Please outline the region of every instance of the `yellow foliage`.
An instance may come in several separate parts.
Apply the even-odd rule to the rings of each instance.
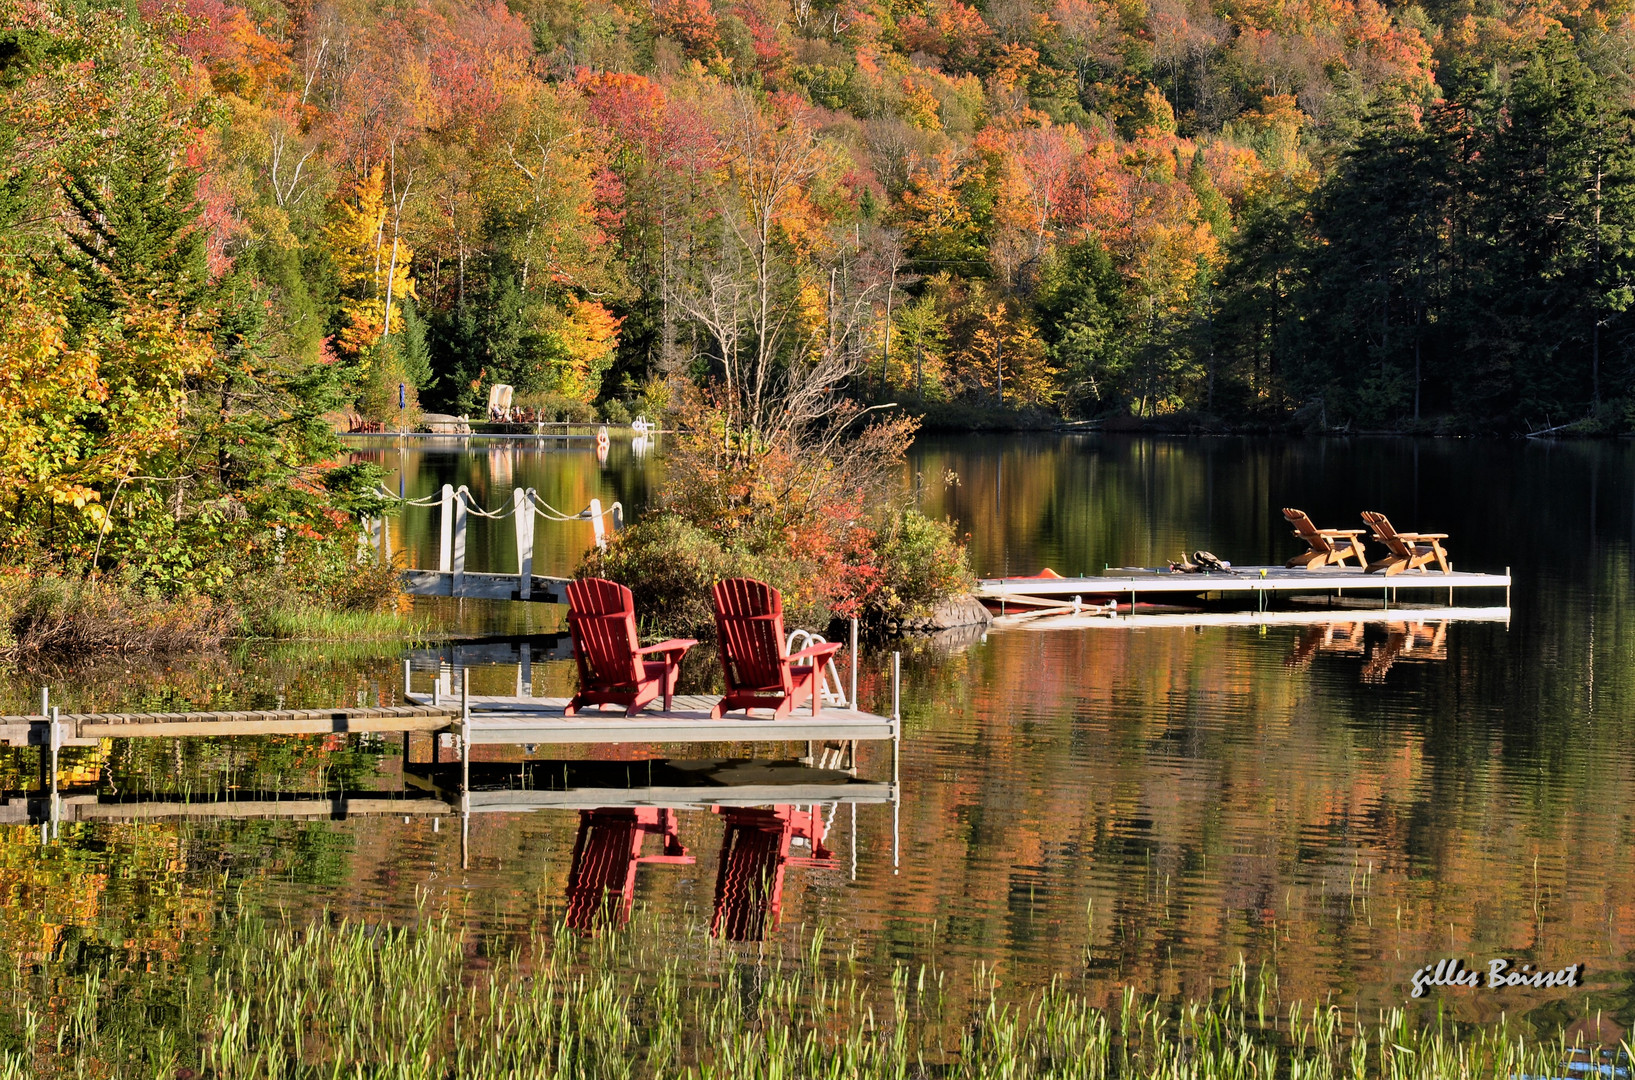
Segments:
[[[338,350],[355,355],[378,342],[391,328],[401,299],[416,296],[410,269],[414,253],[406,241],[396,238],[392,210],[385,198],[384,167],[379,163],[353,185],[351,196],[336,202],[326,236],[337,267],[343,293],[342,308],[350,321],[337,340]]]
[[[600,375],[610,362],[618,341],[618,331],[622,321],[599,302],[568,298],[567,316],[558,327],[556,333],[566,358],[558,385],[557,393],[581,401],[590,401],[598,392]]]
[[[101,526],[105,512],[100,493],[134,472],[143,459],[176,441],[189,378],[213,364],[213,350],[206,336],[188,328],[175,312],[135,298],[116,324],[89,336],[77,346],[69,345],[59,297],[42,290],[12,264],[0,264],[0,486],[15,497],[0,503],[0,513],[28,513],[30,501],[80,513],[91,526]]]

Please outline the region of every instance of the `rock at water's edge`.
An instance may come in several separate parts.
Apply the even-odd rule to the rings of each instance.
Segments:
[[[896,632],[921,632],[930,633],[965,627],[988,625],[992,620],[992,614],[972,596],[967,595],[938,602],[928,615],[907,617],[891,620],[887,625],[888,630]]]

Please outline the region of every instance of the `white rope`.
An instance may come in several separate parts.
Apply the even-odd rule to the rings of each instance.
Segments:
[[[462,485],[453,492],[455,499],[464,501],[468,514],[492,520],[502,520],[512,515],[516,509],[514,500],[500,510],[486,510],[477,505],[473,495],[467,486]],[[540,498],[533,488],[524,489],[528,499],[540,514],[549,520],[561,522],[591,520],[593,516],[589,508],[575,514],[564,513]],[[441,506],[441,492],[415,500],[397,496],[378,484],[372,494],[385,500],[395,502],[404,506],[427,507]],[[622,506],[617,500],[603,510],[601,516],[622,515]]]

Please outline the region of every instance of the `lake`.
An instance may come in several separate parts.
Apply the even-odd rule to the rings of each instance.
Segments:
[[[1548,969],[1584,963],[1587,989],[1445,993],[1443,1005],[1468,1020],[1523,1014],[1552,1023],[1597,1009],[1634,1023],[1635,775],[1630,699],[1635,682],[1635,447],[1627,443],[1369,439],[1166,439],[1055,435],[925,437],[914,447],[902,490],[927,513],[956,520],[981,574],[1080,573],[1163,562],[1203,548],[1237,564],[1280,563],[1300,550],[1278,508],[1302,507],[1323,527],[1359,527],[1358,510],[1381,509],[1402,529],[1445,532],[1456,568],[1515,573],[1510,622],[1375,622],[1326,626],[1005,628],[960,643],[905,644],[901,804],[821,808],[799,825],[828,850],[800,847],[783,877],[778,915],[742,934],[750,951],[793,949],[821,923],[827,949],[856,954],[867,977],[885,979],[894,960],[938,963],[963,985],[980,962],[1020,992],[1063,976],[1108,1003],[1126,988],[1181,997],[1209,995],[1240,961],[1275,972],[1283,999],[1330,1000],[1368,1010],[1406,1002],[1413,972],[1446,956],[1484,967],[1493,956]],[[14,954],[39,964],[183,963],[246,906],[399,923],[446,910],[490,953],[533,926],[565,916],[576,843],[606,821],[568,809],[473,816],[463,846],[459,818],[413,815],[108,820],[5,825],[2,930]],[[111,662],[8,679],[5,712],[35,708],[41,681],[72,711],[370,704],[398,700],[403,654],[365,646],[255,645],[157,668]],[[63,752],[73,793],[217,801],[415,790],[395,738],[166,740]],[[662,448],[616,440],[604,462],[591,449],[407,448],[381,439],[358,446],[411,499],[465,483],[483,506],[498,507],[521,484],[569,514],[598,498],[637,516],[663,488]],[[647,836],[645,854],[676,856],[638,867],[633,903],[675,921],[708,923],[719,908],[721,854],[745,831],[748,812],[656,811],[619,820]],[[422,600],[427,617],[464,633],[524,641],[535,694],[568,693],[576,675],[555,638],[561,615],[553,606]],[[771,744],[749,748],[622,748],[535,757],[538,770],[610,771],[688,755],[787,757],[798,748]],[[565,574],[592,539],[586,521],[538,525],[535,572]],[[468,570],[516,571],[510,523],[473,521]],[[436,566],[436,513],[413,509],[393,525],[394,546],[419,566]],[[0,780],[15,808],[39,781],[35,750],[0,752]],[[888,705],[887,645],[864,656],[863,704]],[[471,671],[475,690],[513,686],[517,666],[498,662]],[[884,746],[863,746],[859,774],[889,776]],[[493,775],[529,775],[521,760],[494,758]]]

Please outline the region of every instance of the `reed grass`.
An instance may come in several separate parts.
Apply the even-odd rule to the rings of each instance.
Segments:
[[[1563,1044],[1531,1040],[1505,1024],[1471,1028],[1436,1019],[1421,1024],[1400,1010],[1362,1019],[1333,1006],[1277,1008],[1274,981],[1239,964],[1215,999],[1179,1005],[1125,993],[1114,1008],[1097,1008],[1062,981],[1020,1000],[1009,999],[991,971],[980,970],[955,1005],[944,972],[901,966],[876,990],[852,957],[826,957],[820,933],[798,955],[765,958],[713,943],[696,927],[657,951],[658,936],[638,918],[636,928],[585,940],[557,926],[501,957],[487,957],[445,921],[404,928],[320,922],[299,929],[246,919],[199,964],[166,963],[141,971],[95,967],[69,976],[18,961],[4,990],[0,1022],[0,1080],[28,1077],[301,1078],[334,1077],[429,1078],[892,1078],[1187,1078],[1323,1080],[1338,1078],[1548,1077],[1562,1075]]]

